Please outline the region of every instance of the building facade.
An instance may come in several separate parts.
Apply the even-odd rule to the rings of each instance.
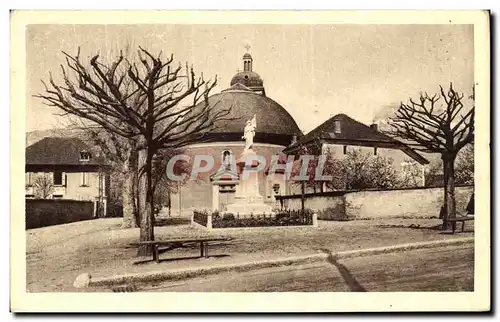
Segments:
[[[373,124],[369,126],[355,120],[344,114],[337,114],[308,133],[293,144],[285,149],[285,153],[296,153],[301,149],[305,148],[312,154],[318,155],[328,153],[336,159],[342,159],[346,157],[350,151],[359,151],[367,155],[380,156],[392,159],[393,163],[394,169],[399,177],[403,177],[410,171],[417,172],[419,177],[416,183],[417,186],[425,186],[425,168],[429,161],[407,145],[386,135],[378,130],[377,124]],[[297,192],[296,188],[293,192]]]
[[[60,199],[84,200],[94,202],[94,211],[95,215],[106,213],[109,182],[109,176],[104,159],[95,154],[83,141],[77,138],[63,138],[47,137],[26,148],[25,183],[25,198]]]

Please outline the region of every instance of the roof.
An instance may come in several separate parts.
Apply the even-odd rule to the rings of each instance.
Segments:
[[[259,75],[255,72],[251,71],[241,71],[234,75],[230,83],[231,86],[236,84],[239,83],[246,86],[247,87],[263,87],[263,81]]]
[[[293,136],[301,136],[302,134],[297,124],[291,115],[279,104],[273,100],[265,96],[248,90],[227,90],[209,97],[209,103],[215,111],[230,109],[230,114],[223,117],[230,120],[220,120],[216,121],[213,128],[209,133],[243,133],[247,121],[251,119],[256,115],[257,126],[256,133],[275,134]],[[206,103],[202,102],[200,106]]]
[[[381,143],[401,150],[421,164],[427,164],[430,162],[407,145],[373,128],[355,120],[344,114],[337,114],[314,129],[302,137],[294,144],[287,148],[287,150],[292,150],[299,146],[311,144],[314,140],[325,141],[335,143],[335,142],[356,141],[362,145],[363,144],[372,145],[377,143]],[[340,125],[340,130],[337,134],[334,130],[336,121],[338,121]]]
[[[29,165],[104,165],[105,163],[104,158],[95,153],[91,153],[91,157],[89,161],[80,161],[80,152],[85,151],[92,152],[91,148],[79,138],[47,137],[26,148],[26,164]]]

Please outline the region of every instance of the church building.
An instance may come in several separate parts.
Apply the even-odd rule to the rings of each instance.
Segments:
[[[305,135],[301,131],[295,121],[283,106],[267,96],[263,80],[253,69],[253,57],[247,52],[243,57],[243,70],[235,74],[231,80],[230,87],[209,97],[209,103],[214,112],[231,109],[227,117],[232,121],[222,120],[216,121],[213,128],[204,138],[203,142],[187,146],[184,152],[193,159],[195,155],[211,156],[215,161],[214,167],[209,172],[201,173],[198,180],[189,180],[184,184],[179,184],[176,193],[171,196],[171,212],[177,214],[190,215],[193,209],[201,209],[225,211],[228,204],[233,204],[237,185],[240,183],[236,175],[232,173],[219,173],[222,165],[238,158],[244,150],[245,142],[242,137],[247,122],[255,117],[256,125],[252,149],[258,155],[266,158],[266,169],[258,174],[258,188],[264,202],[272,207],[276,206],[275,195],[287,195],[297,193],[295,186],[285,181],[284,171],[277,171],[270,181],[266,176],[272,156],[295,155],[301,147],[308,147],[312,154],[318,155],[327,151],[339,157],[345,156],[349,149],[361,149],[377,155],[385,155],[394,159],[397,170],[401,170],[409,160],[415,160],[422,168],[422,184],[423,186],[424,166],[429,162],[407,145],[378,131],[375,125],[368,126],[355,120],[344,114],[336,115]]]
[[[302,134],[296,122],[283,106],[267,96],[262,78],[253,70],[253,58],[248,52],[243,57],[243,70],[235,74],[231,80],[230,87],[209,97],[209,103],[215,112],[231,108],[228,117],[231,121],[222,121],[215,122],[214,127],[205,137],[203,143],[193,144],[186,147],[184,153],[188,155],[209,155],[214,158],[215,164],[212,171],[207,173],[201,173],[198,181],[189,180],[183,185],[178,187],[176,194],[171,196],[171,213],[177,213],[181,211],[183,215],[191,214],[192,209],[213,209],[224,210],[227,204],[233,202],[235,189],[238,182],[229,176],[217,176],[216,172],[224,161],[230,158],[237,158],[244,151],[245,143],[242,137],[246,122],[255,116],[257,124],[253,141],[253,150],[258,155],[265,157],[268,164],[273,155],[279,154]],[[266,172],[262,170],[259,174],[259,191],[264,198],[264,202],[274,205],[275,201],[274,195],[287,193],[283,174],[277,173],[272,180],[266,180]]]

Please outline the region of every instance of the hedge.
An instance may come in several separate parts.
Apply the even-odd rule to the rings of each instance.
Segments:
[[[248,216],[241,217],[230,213],[221,214],[217,212],[212,213],[212,228],[227,228],[250,227],[260,227],[283,226],[296,226],[313,225],[313,213],[311,210],[307,210],[303,213],[300,211],[281,211],[275,214],[252,214]],[[208,213],[205,211],[194,211],[193,220],[199,224],[207,226]]]
[[[26,229],[38,228],[80,221],[93,219],[94,205],[92,201],[69,200],[65,199],[26,199]]]

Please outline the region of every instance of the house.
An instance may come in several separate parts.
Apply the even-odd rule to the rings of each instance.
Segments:
[[[47,137],[27,147],[26,152],[25,182],[26,198],[59,199],[85,200],[94,202],[94,215],[106,213],[109,180],[109,175],[106,170],[108,167],[103,157],[94,152],[88,145],[78,138]]]
[[[420,186],[425,186],[425,166],[430,162],[406,144],[390,137],[379,131],[376,124],[368,126],[351,118],[344,114],[339,114],[334,116],[311,131],[286,148],[284,152],[288,154],[297,153],[301,148],[306,147],[312,154],[331,153],[337,158],[341,158],[346,155],[353,149],[358,149],[363,152],[392,158],[394,162],[394,167],[397,173],[401,175],[410,167],[414,167],[416,163],[420,168],[419,170],[421,174]]]

